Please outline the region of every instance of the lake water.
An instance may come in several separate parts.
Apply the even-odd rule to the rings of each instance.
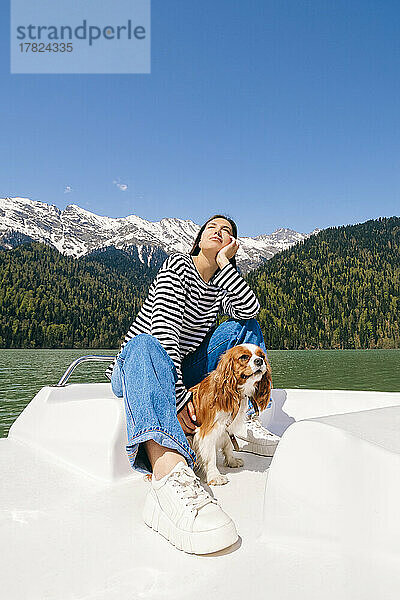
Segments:
[[[400,349],[393,350],[345,350],[269,351],[268,355],[272,368],[274,388],[337,389],[385,391],[400,391]],[[57,383],[70,363],[77,358],[86,354],[96,354],[112,356],[118,351],[98,349],[62,350],[44,349],[38,350],[12,349],[0,349],[0,437],[5,437],[11,425],[41,387]],[[107,363],[86,363],[78,367],[68,382],[107,382],[104,373]]]

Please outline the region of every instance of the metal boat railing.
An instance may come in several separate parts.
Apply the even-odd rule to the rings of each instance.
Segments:
[[[67,369],[55,387],[61,387],[65,386],[70,376],[75,369],[78,365],[84,362],[109,362],[107,363],[114,362],[115,356],[105,356],[91,355],[87,355],[79,358],[72,362]]]

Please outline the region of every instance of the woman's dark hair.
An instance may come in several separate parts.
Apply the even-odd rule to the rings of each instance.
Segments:
[[[189,255],[195,256],[199,254],[200,250],[199,244],[201,236],[207,225],[211,221],[218,218],[222,218],[228,221],[232,228],[233,237],[237,239],[237,227],[235,222],[230,218],[224,215],[217,214],[209,218],[201,227],[196,237],[193,245],[191,251],[190,249]],[[236,260],[235,256],[230,259],[230,263],[237,269]]]

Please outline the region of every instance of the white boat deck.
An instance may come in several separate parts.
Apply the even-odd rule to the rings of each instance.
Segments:
[[[305,390],[274,390],[275,413],[269,427],[278,434],[287,429],[269,469],[271,459],[242,453],[246,465],[240,469],[220,469],[229,475],[229,484],[211,489],[235,522],[240,536],[239,542],[225,551],[204,557],[181,553],[142,522],[141,511],[148,484],[141,475],[132,474],[124,449],[124,420],[122,402],[113,396],[108,384],[74,384],[63,389],[43,388],[17,420],[6,439],[0,440],[1,498],[1,589],[6,600],[36,599],[45,600],[133,600],[138,598],[191,599],[229,597],[234,600],[247,596],[287,599],[398,599],[400,590],[400,521],[396,514],[400,501],[400,394],[364,392],[320,392]]]

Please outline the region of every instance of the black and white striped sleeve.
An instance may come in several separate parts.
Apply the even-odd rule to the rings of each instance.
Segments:
[[[151,334],[158,339],[173,361],[177,372],[177,379],[175,387],[177,411],[179,411],[191,397],[191,394],[185,387],[182,380],[180,343],[179,342],[185,305],[185,291],[181,279],[176,271],[169,267],[169,261],[168,258],[164,266],[159,272],[154,282],[153,299],[154,297],[151,314]]]
[[[215,276],[212,284],[227,291],[221,302],[222,313],[236,319],[247,319],[256,317],[260,309],[260,304],[254,293],[240,274],[230,262]]]

